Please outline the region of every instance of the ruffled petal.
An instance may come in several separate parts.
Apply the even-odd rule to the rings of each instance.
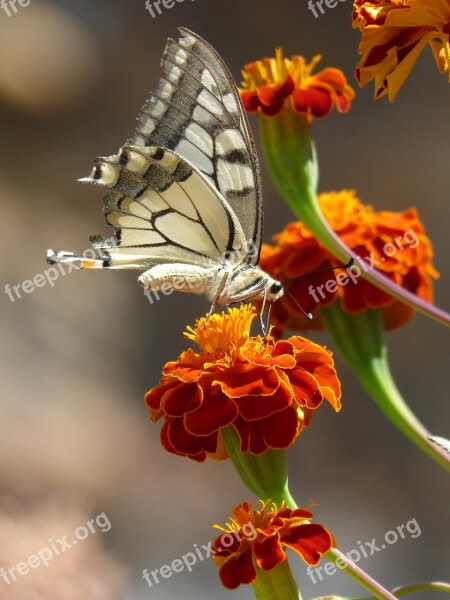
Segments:
[[[253,562],[251,550],[231,558],[221,567],[219,573],[220,579],[225,588],[232,590],[237,588],[242,584],[252,584],[256,577],[256,571]]]
[[[332,538],[328,531],[320,524],[302,524],[291,528],[286,532],[284,532],[281,539],[282,543],[296,551],[307,563],[314,566],[317,565],[321,558],[321,556],[330,550],[332,546]]]

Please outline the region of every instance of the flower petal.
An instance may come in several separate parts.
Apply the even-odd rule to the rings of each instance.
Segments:
[[[261,541],[255,541],[253,545],[254,551],[258,566],[264,570],[269,571],[281,563],[286,559],[286,554],[281,545],[278,532],[276,532],[271,535],[266,537],[261,537]]]
[[[257,89],[257,93],[261,103],[264,106],[271,106],[276,105],[283,101],[291,94],[295,87],[295,84],[291,76],[288,75],[285,81],[278,84],[266,85],[262,86]]]
[[[331,94],[319,88],[309,87],[308,88],[295,90],[292,95],[294,109],[302,113],[310,113],[315,117],[324,117],[330,113],[333,106]]]
[[[196,411],[185,415],[184,424],[187,431],[197,436],[202,436],[209,435],[223,427],[230,425],[234,420],[238,413],[238,408],[235,402],[223,394],[209,392],[202,404]]]
[[[307,563],[314,566],[317,565],[321,558],[321,556],[330,550],[332,546],[332,539],[330,534],[321,524],[302,524],[295,527],[291,527],[287,532],[283,534],[281,539],[282,543],[296,551]]]
[[[267,417],[276,412],[284,409],[292,403],[292,394],[290,389],[284,382],[280,382],[279,386],[272,395],[268,396],[252,395],[247,395],[235,400],[236,402],[240,416],[244,419],[251,421]]]
[[[162,408],[165,414],[170,417],[179,417],[187,413],[197,410],[201,405],[203,398],[203,392],[201,387],[195,383],[190,383],[186,384],[180,384],[176,387],[166,391],[162,399]]]
[[[271,368],[260,367],[249,364],[238,364],[227,369],[221,372],[216,381],[226,395],[232,398],[238,398],[245,395],[270,395],[279,387],[279,380],[276,371]]]
[[[232,590],[237,588],[242,584],[252,584],[256,577],[256,571],[253,562],[251,549],[248,551],[236,556],[231,557],[221,568],[219,572],[220,579],[225,588]]]
[[[175,453],[185,455],[200,461],[206,460],[206,452],[214,453],[217,445],[217,433],[214,433],[209,436],[195,436],[186,431],[182,419],[177,419],[167,420],[163,427],[164,431],[164,439],[163,441],[163,429],[161,433],[161,440],[164,445],[164,440],[167,440],[169,444],[164,446],[168,450]]]

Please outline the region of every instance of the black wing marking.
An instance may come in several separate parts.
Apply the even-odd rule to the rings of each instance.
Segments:
[[[107,188],[108,192],[104,198],[104,210],[108,226],[113,228],[117,247],[113,249],[102,245],[102,239],[94,239],[96,247],[104,249],[109,258],[124,261],[127,255],[140,256],[143,264],[148,266],[168,262],[182,262],[206,267],[221,262],[225,253],[243,245],[244,236],[239,223],[229,207],[214,186],[210,184],[198,169],[170,150],[157,147],[142,147],[124,146],[118,155],[97,159],[90,177],[80,180]]]

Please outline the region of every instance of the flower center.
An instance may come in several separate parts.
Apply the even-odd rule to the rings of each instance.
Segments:
[[[255,308],[249,305],[244,305],[238,308],[229,308],[227,313],[215,314],[198,319],[195,324],[194,328],[188,327],[184,334],[186,338],[190,339],[197,343],[201,350],[205,353],[213,356],[216,360],[224,358],[232,359],[238,349],[243,347],[249,341],[251,324],[256,313]]]

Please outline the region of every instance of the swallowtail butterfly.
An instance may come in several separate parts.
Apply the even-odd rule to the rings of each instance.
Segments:
[[[260,173],[253,139],[238,90],[228,69],[216,51],[201,37],[186,29],[180,29],[181,36],[178,41],[168,40],[161,63],[164,73],[154,93],[150,94],[138,117],[139,124],[133,136],[115,155],[96,159],[90,176],[79,181],[97,184],[107,190],[103,203],[107,225],[113,229],[115,243],[111,244],[100,235],[89,238],[101,258],[89,260],[69,252],[48,250],[48,263],[75,262],[82,268],[134,269],[145,271],[137,279],[146,290],[157,291],[177,281],[176,290],[206,295],[215,310],[216,304],[227,305],[235,302],[257,300],[262,303],[261,320],[264,334],[268,329],[262,318],[264,309],[284,294],[283,286],[258,267],[263,219]]]

